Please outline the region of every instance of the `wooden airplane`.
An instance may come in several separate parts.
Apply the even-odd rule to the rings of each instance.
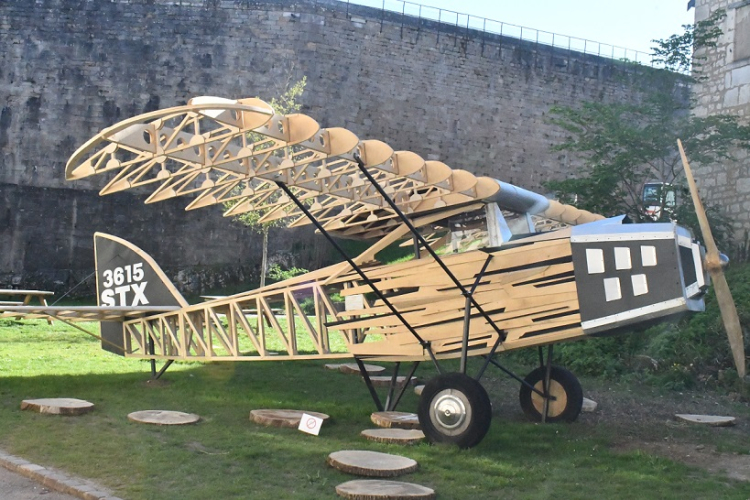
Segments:
[[[361,140],[344,128],[322,128],[306,114],[278,115],[262,100],[200,97],[187,104],[133,117],[104,130],[76,150],[66,166],[66,179],[77,180],[100,174],[108,176],[100,195],[132,189],[148,194],[146,204],[186,195],[188,210],[219,205],[229,217],[254,209],[262,213],[261,222],[284,218],[293,226],[311,223],[342,255],[344,262],[254,290],[190,306],[151,257],[122,238],[102,233],[94,235],[98,306],[87,308],[45,307],[7,307],[2,316],[50,317],[67,322],[99,321],[103,349],[125,356],[152,360],[153,376],[160,376],[174,360],[239,361],[355,358],[378,409],[394,410],[407,387],[395,387],[400,363],[411,362],[409,379],[421,361],[433,362],[440,374],[426,384],[419,403],[419,420],[428,440],[470,447],[479,443],[490,426],[491,404],[480,379],[491,363],[521,382],[520,405],[531,418],[547,422],[576,420],[582,405],[582,389],[574,374],[551,364],[553,343],[612,333],[690,311],[701,311],[708,278],[703,265],[704,251],[687,230],[673,223],[629,224],[623,217],[607,219],[503,182],[423,159],[411,151],[395,151],[381,141]],[[522,347],[540,348],[540,366],[522,379],[497,363],[497,354]],[[385,406],[381,402],[364,368],[364,361],[396,362]],[[412,239],[416,259],[392,265],[379,264],[374,256],[387,246]],[[376,243],[357,257],[345,254],[335,238],[377,239]],[[438,255],[436,249],[468,233],[469,251]],[[467,357],[483,356],[482,368],[474,378],[467,374]],[[458,373],[444,373],[444,359],[460,358]],[[333,335],[344,338],[346,353],[331,348]],[[315,313],[306,315],[301,301],[311,298]],[[335,292],[346,298],[343,309],[330,299]],[[157,374],[155,360],[166,361]],[[541,346],[549,346],[545,362]]]

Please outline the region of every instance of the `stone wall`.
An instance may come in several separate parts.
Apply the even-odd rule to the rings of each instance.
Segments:
[[[719,26],[723,32],[715,48],[703,49],[697,53],[700,69],[707,79],[693,85],[693,92],[696,102],[693,111],[698,117],[725,113],[737,115],[746,123],[750,123],[750,0],[739,1],[729,0],[697,0],[695,14],[696,23],[706,19],[718,9],[726,10],[726,16]],[[710,201],[724,207],[726,213],[733,221],[735,240],[742,246],[741,253],[745,253],[750,229],[750,157],[746,152],[738,151],[734,154],[739,160],[698,168],[695,174],[703,196]]]
[[[545,121],[550,107],[592,100],[628,100],[633,93],[627,82],[627,68],[615,61],[448,26],[330,0],[270,1],[232,0],[6,0],[0,3],[0,148],[0,213],[6,222],[0,254],[0,276],[22,276],[39,271],[39,287],[73,269],[89,270],[91,237],[96,230],[114,233],[154,252],[155,260],[186,269],[207,264],[228,270],[257,265],[259,248],[247,231],[204,210],[185,214],[177,206],[139,206],[141,197],[127,193],[97,199],[101,179],[64,183],[64,163],[77,147],[103,127],[139,113],[184,103],[195,95],[215,95],[233,98],[257,96],[267,99],[282,92],[286,83],[307,76],[309,84],[302,99],[304,111],[325,126],[344,126],[363,138],[383,139],[397,150],[407,149],[479,175],[486,175],[537,190],[544,181],[570,174],[575,161],[564,154],[550,152],[550,146],[561,140],[561,131]],[[305,253],[320,255],[308,241]]]

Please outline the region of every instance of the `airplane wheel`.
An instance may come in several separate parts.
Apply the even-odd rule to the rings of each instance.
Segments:
[[[486,391],[479,382],[464,374],[452,373],[437,376],[428,382],[423,389],[419,402],[418,416],[421,427],[428,441],[435,443],[446,443],[455,444],[462,448],[469,448],[478,444],[488,431],[491,421],[491,404]]]
[[[550,375],[550,394],[556,398],[549,401],[548,405],[546,422],[572,422],[576,420],[581,411],[583,400],[583,392],[580,383],[573,373],[563,368],[552,365]],[[523,383],[520,389],[519,397],[521,406],[525,414],[534,421],[541,422],[544,409],[544,398],[532,390]],[[543,384],[546,373],[546,367],[539,367],[531,372],[524,380],[543,393]]]

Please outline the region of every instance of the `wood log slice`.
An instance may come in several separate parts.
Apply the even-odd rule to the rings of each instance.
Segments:
[[[370,379],[374,387],[389,387],[391,383],[392,377],[385,375],[383,376],[371,376]],[[406,376],[397,376],[396,385],[399,386],[403,386],[406,382]],[[412,377],[409,383],[414,385],[417,381],[417,378]]]
[[[690,414],[676,414],[675,417],[686,422],[718,427],[729,426],[735,425],[735,417],[727,416],[702,415]]]
[[[184,425],[193,424],[199,421],[200,417],[194,414],[177,411],[163,410],[143,410],[128,414],[128,419],[134,422],[146,424],[159,425]]]
[[[352,500],[431,500],[436,498],[435,491],[426,487],[412,483],[386,480],[355,480],[340,484],[336,488],[336,493],[341,497]]]
[[[53,414],[71,416],[76,416],[85,414],[93,411],[95,405],[88,401],[72,398],[43,398],[41,399],[35,399],[23,400],[20,406],[21,410],[29,410],[44,414]]]
[[[345,473],[370,477],[393,477],[413,472],[418,469],[418,465],[416,461],[406,457],[379,452],[360,450],[344,450],[331,453],[328,457],[327,462],[331,466]]]
[[[421,430],[415,429],[385,428],[367,429],[362,431],[361,435],[367,439],[372,441],[393,444],[411,445],[424,440],[425,436]]]
[[[329,415],[317,412],[288,409],[259,409],[250,411],[250,420],[259,424],[268,426],[290,428],[298,428],[303,413],[309,415],[320,418],[324,421],[330,419]]]
[[[347,363],[340,365],[339,369],[342,373],[353,374],[361,374],[359,367],[356,363]],[[376,365],[366,364],[364,366],[366,371],[368,375],[372,375],[381,373],[385,371],[385,367]]]
[[[373,412],[371,415],[371,421],[376,425],[380,427],[389,428],[414,429],[420,429],[420,426],[417,414],[413,413],[393,411],[384,411],[382,412]]]
[[[340,371],[342,364],[325,364],[324,367],[326,370],[335,371]]]

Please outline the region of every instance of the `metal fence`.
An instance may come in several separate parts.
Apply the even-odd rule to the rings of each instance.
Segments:
[[[652,62],[650,54],[644,52],[576,37],[544,31],[489,19],[440,8],[427,6],[412,2],[401,0],[337,0],[351,5],[358,5],[378,9],[385,12],[448,25],[457,30],[466,30],[467,34],[471,30],[557,47],[588,54],[619,60],[627,60],[650,66],[658,66]]]

